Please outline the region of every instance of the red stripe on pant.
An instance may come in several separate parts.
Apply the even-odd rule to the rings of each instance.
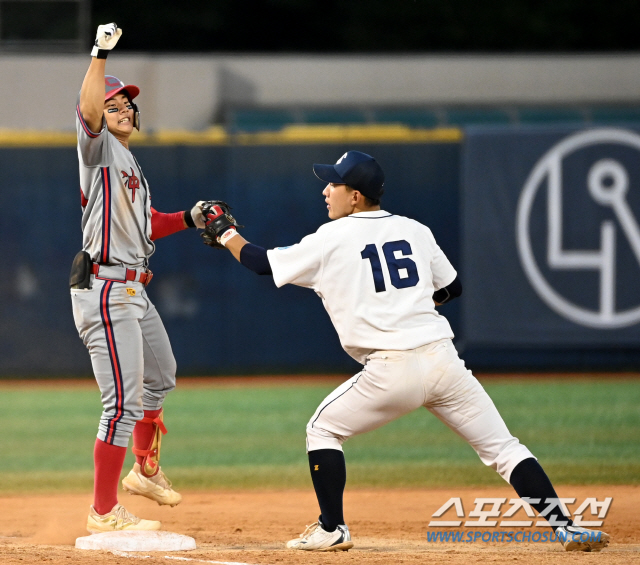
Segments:
[[[114,332],[109,311],[109,304],[108,304],[110,292],[115,283],[112,281],[107,281],[104,285],[101,294],[101,315],[105,331],[106,340],[113,373],[115,388],[115,414],[109,421],[107,435],[105,441],[110,444],[113,444],[117,422],[122,418],[124,411],[124,402],[123,379],[118,355],[116,345]]]

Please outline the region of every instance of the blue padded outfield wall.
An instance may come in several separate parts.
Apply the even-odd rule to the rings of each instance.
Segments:
[[[157,241],[157,250],[150,263],[155,276],[148,290],[166,325],[181,375],[271,372],[356,371],[358,366],[342,349],[320,299],[311,290],[288,286],[277,290],[270,277],[259,277],[238,264],[229,253],[205,246],[193,229]],[[0,168],[2,172],[0,240],[0,375],[50,375],[90,374],[89,355],[76,333],[71,311],[68,284],[70,264],[81,245],[81,214],[76,147],[0,149]],[[201,199],[223,199],[230,203],[247,239],[266,248],[293,244],[328,220],[321,192],[325,185],[312,174],[313,162],[334,163],[350,146],[337,144],[296,146],[146,146],[133,149],[150,184],[154,208],[166,212],[186,209]],[[428,144],[376,145],[358,144],[356,148],[376,155],[387,173],[385,206],[395,213],[409,215],[431,226],[434,233],[455,264],[458,260],[458,199],[460,144],[455,143]],[[458,305],[448,306],[452,318],[457,318]]]
[[[293,244],[328,220],[321,191],[324,185],[311,172],[312,162],[334,163],[348,148],[375,154],[387,173],[384,209],[413,217],[429,226],[463,279],[463,297],[441,310],[451,320],[462,355],[472,369],[495,370],[528,369],[638,369],[640,365],[640,161],[640,138],[633,129],[593,130],[504,127],[466,129],[464,142],[376,144],[133,146],[150,184],[154,208],[167,212],[186,209],[199,199],[224,199],[230,203],[247,239],[268,248]],[[150,264],[155,276],[148,290],[167,327],[181,375],[358,371],[358,365],[344,353],[319,298],[310,290],[289,286],[277,290],[270,277],[258,277],[241,266],[227,253],[204,246],[194,229],[159,240]],[[70,263],[81,244],[77,156],[75,146],[53,148],[0,148],[0,168],[2,172],[0,239],[0,376],[91,374],[89,357],[74,328],[67,285]]]

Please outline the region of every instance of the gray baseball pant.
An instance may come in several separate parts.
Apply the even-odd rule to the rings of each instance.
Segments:
[[[111,280],[101,280],[92,276],[92,289],[71,289],[74,320],[80,336],[90,353],[94,374],[100,390],[103,408],[97,437],[107,443],[126,448],[136,422],[143,417],[143,410],[156,410],[161,408],[167,393],[175,388],[176,364],[165,328],[155,307],[148,298],[143,284],[136,282],[119,282]]]

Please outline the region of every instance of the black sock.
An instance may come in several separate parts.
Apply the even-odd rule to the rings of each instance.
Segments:
[[[343,493],[346,482],[346,466],[343,452],[335,449],[321,449],[308,452],[309,462],[312,480],[321,511],[320,519],[325,531],[334,531],[338,525],[344,524],[343,511]]]
[[[549,507],[550,502],[546,502],[547,499],[557,499],[558,497],[553,486],[548,477],[536,459],[532,458],[528,458],[520,462],[514,469],[510,478],[510,482],[516,491],[519,497],[525,499],[540,499],[540,503],[529,503],[539,514]],[[551,510],[550,514],[543,517],[551,522],[555,520],[562,521],[567,521],[569,526],[573,524],[570,518],[564,515],[562,509],[557,506]],[[555,525],[551,525],[554,531],[559,527]]]

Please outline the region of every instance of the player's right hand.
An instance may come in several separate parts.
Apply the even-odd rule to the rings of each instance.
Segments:
[[[102,58],[106,58],[109,51],[114,48],[122,34],[122,30],[118,28],[116,23],[112,23],[98,26],[95,42],[91,54],[92,57]]]

